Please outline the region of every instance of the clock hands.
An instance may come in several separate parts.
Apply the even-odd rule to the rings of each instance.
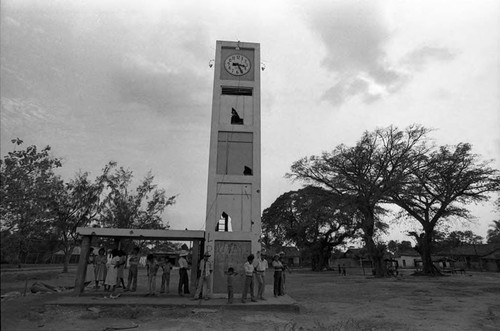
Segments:
[[[233,66],[237,66],[241,74],[243,74],[243,72],[242,67],[246,68],[246,65],[244,65],[240,63],[232,63]]]
[[[239,54],[233,54],[228,56],[224,62],[224,65],[227,72],[232,75],[237,76],[241,76],[246,74],[249,72],[252,65],[250,61],[246,56]]]

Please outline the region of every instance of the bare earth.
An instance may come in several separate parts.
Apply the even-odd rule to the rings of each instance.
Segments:
[[[99,312],[92,312],[83,307],[51,306],[43,304],[61,294],[28,295],[1,300],[1,326],[3,331],[10,330],[116,330],[121,329],[142,330],[352,330],[500,330],[500,273],[471,273],[434,278],[410,276],[408,272],[399,278],[377,279],[359,274],[343,277],[334,272],[317,273],[303,270],[287,275],[287,293],[300,304],[300,313],[250,311],[246,310],[194,310],[190,308],[133,307],[99,308]],[[28,271],[2,271],[1,292],[24,291],[25,277],[29,278],[28,289],[35,280],[59,286],[72,286],[74,282],[74,268],[67,274],[59,274],[60,268]],[[178,282],[174,271],[171,287]],[[269,283],[273,277],[270,272],[267,276]],[[143,283],[139,287],[146,288]]]

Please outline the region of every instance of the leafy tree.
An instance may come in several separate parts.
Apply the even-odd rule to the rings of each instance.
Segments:
[[[488,229],[487,236],[487,242],[490,243],[500,243],[500,221],[493,221],[493,223],[489,226],[492,228]]]
[[[384,210],[380,207],[388,198],[393,191],[397,191],[405,181],[413,164],[415,158],[427,151],[426,134],[430,131],[420,126],[414,125],[404,130],[400,130],[393,126],[383,129],[379,129],[372,132],[365,132],[355,146],[349,147],[342,145],[337,146],[331,153],[324,153],[320,156],[313,156],[299,160],[293,164],[288,177],[321,187],[332,192],[337,196],[341,196],[357,208],[361,217],[361,223],[362,237],[366,248],[374,264],[374,270],[376,275],[381,277],[386,275],[383,257],[386,247],[376,242],[376,233],[383,223],[380,218]]]
[[[390,191],[391,200],[405,211],[408,217],[417,221],[423,228],[422,232],[411,232],[417,241],[423,263],[423,272],[427,274],[433,274],[437,272],[433,266],[431,256],[433,249],[433,237],[436,227],[447,222],[454,217],[467,219],[471,216],[464,205],[488,200],[490,192],[498,191],[500,182],[497,170],[491,168],[488,162],[479,162],[478,156],[472,153],[471,144],[460,144],[454,147],[444,146],[427,154],[414,159],[411,174],[407,177],[405,185],[398,190]]]
[[[60,158],[51,157],[50,152],[51,148],[48,146],[40,150],[35,145],[31,145],[26,148],[9,152],[0,163],[0,212],[2,231],[12,237],[2,239],[8,239],[11,245],[15,244],[18,255],[16,259],[21,262],[21,255],[25,255],[35,247],[37,243],[48,238],[49,222],[51,217],[49,206],[55,195],[60,178],[53,171],[61,166]],[[23,141],[19,139],[13,139],[12,143],[17,147],[22,145]]]
[[[491,229],[488,229],[487,236],[487,243],[500,243],[500,221],[495,221],[495,219],[491,225],[490,224]],[[496,199],[495,204],[495,208],[497,213],[500,213],[500,196]]]
[[[412,249],[412,246],[410,241],[404,241],[390,240],[387,245],[387,249],[394,254],[401,251],[409,249]]]
[[[342,199],[333,195],[332,192],[318,187],[309,186],[297,191],[291,191],[283,194],[268,208],[263,212],[262,221],[265,242],[271,246],[281,246],[285,243],[296,245],[298,249],[311,255],[313,270],[320,271],[327,265],[332,249],[341,244],[348,238],[353,237],[357,228],[356,211],[350,206],[343,205]]]
[[[102,194],[104,190],[107,176],[114,163],[110,163],[103,169],[103,173],[93,181],[89,179],[89,173],[85,172],[76,174],[75,178],[71,180],[67,183],[59,182],[58,193],[52,202],[51,209],[53,216],[52,224],[53,230],[57,235],[61,247],[65,256],[63,268],[63,272],[67,272],[69,263],[73,250],[79,243],[79,238],[76,232],[78,227],[89,226],[91,222],[97,215],[101,209],[102,199]]]
[[[156,184],[153,184],[154,176],[149,172],[140,183],[134,192],[130,187],[133,177],[133,172],[120,167],[106,177],[105,181],[107,188],[105,192],[105,197],[99,218],[101,225],[105,227],[147,229],[164,229],[170,226],[163,223],[161,215],[166,207],[175,203],[176,196],[167,197],[164,189],[159,189]]]

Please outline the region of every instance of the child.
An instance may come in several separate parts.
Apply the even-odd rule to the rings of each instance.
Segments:
[[[85,284],[90,284],[91,287],[91,283],[96,281],[95,259],[95,255],[93,251],[93,250],[92,246],[90,249],[89,256],[87,262],[87,269],[86,273]]]
[[[95,280],[95,288],[96,290],[100,288],[99,283],[99,281],[101,281],[103,285],[106,278],[106,266],[107,258],[105,254],[105,250],[104,248],[100,248],[98,252],[98,256],[95,257],[95,268],[96,268],[95,272],[96,276]]]
[[[156,276],[158,269],[158,263],[154,254],[149,254],[147,257],[146,266],[147,270],[148,284],[149,293],[145,295],[147,296],[155,296],[156,280]]]
[[[228,300],[228,304],[232,304],[233,302],[234,293],[233,290],[233,285],[235,276],[239,274],[235,272],[234,273],[234,268],[230,267],[229,267],[227,272],[224,273],[227,275],[227,280]]]
[[[160,294],[165,293],[165,287],[166,289],[166,293],[169,293],[170,275],[172,268],[172,264],[168,256],[165,256],[164,259],[160,265],[162,269],[162,274],[161,285]]]
[[[138,254],[139,254],[139,249],[138,247],[134,247],[133,251],[129,259],[129,266],[128,281],[126,291],[132,290],[130,291],[135,292],[137,288],[137,284],[138,268],[140,258]]]

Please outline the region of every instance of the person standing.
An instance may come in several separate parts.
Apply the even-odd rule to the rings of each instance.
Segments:
[[[85,281],[91,284],[92,282],[97,280],[96,278],[95,259],[95,255],[93,251],[94,250],[91,246],[87,262],[87,267]]]
[[[232,304],[233,302],[234,292],[233,288],[234,280],[235,276],[239,274],[235,272],[234,273],[234,268],[231,267],[230,266],[225,274],[227,275],[227,282],[228,300],[228,304]]]
[[[138,267],[139,261],[139,248],[135,246],[129,258],[129,265],[128,280],[127,284],[126,291],[130,291],[135,292],[137,288]]]
[[[123,250],[119,250],[119,257],[120,257],[118,265],[117,280],[117,288],[123,287],[121,288],[125,289],[126,287],[125,288],[124,277],[124,271],[126,263],[126,254]]]
[[[156,277],[159,266],[158,267],[158,262],[154,254],[149,254],[147,257],[146,263],[148,282],[148,288],[149,292],[145,295],[148,296],[154,296],[156,295],[155,290],[156,292]]]
[[[172,268],[172,264],[168,256],[165,256],[164,259],[160,265],[161,269],[162,267],[162,272],[161,285],[160,294],[165,293],[165,289],[166,289],[166,293],[169,293],[170,275]]]
[[[265,258],[265,251],[261,251],[263,252],[257,252],[257,254],[256,263],[254,264],[255,268],[257,284],[257,295],[256,297],[261,300],[266,300],[263,296],[265,289],[265,272],[268,268],[268,263],[266,259]]]
[[[111,256],[112,256],[111,260],[108,260],[107,267],[107,271],[105,283],[105,291],[107,291],[111,290],[112,294],[113,294],[116,288],[117,278],[118,269],[118,265],[120,260],[119,252],[116,248],[111,251]]]
[[[208,252],[204,254],[204,258],[200,262],[199,268],[200,276],[194,298],[194,300],[200,299],[200,295],[203,295],[204,299],[207,300],[209,299],[212,275],[213,271],[213,263],[209,259],[210,255]]]
[[[281,290],[281,294],[279,295],[283,295],[285,294],[286,276],[286,272],[287,270],[290,274],[291,273],[290,268],[289,269],[287,262],[286,264],[285,254],[282,250],[279,254],[279,259],[282,265],[282,271]]]
[[[100,248],[98,252],[98,254],[95,259],[96,275],[96,284],[95,288],[96,290],[100,288],[99,283],[100,282],[102,282],[103,286],[106,278],[106,268],[107,258],[105,254],[106,250],[104,248]]]
[[[274,269],[274,284],[273,289],[274,295],[275,297],[283,295],[282,294],[282,280],[283,266],[279,259],[279,254],[275,254],[273,260],[272,265]]]
[[[180,296],[184,296],[184,294],[190,294],[189,287],[189,280],[187,271],[189,266],[187,261],[185,257],[189,254],[183,250],[179,255],[180,257],[178,262],[179,264],[179,278],[178,293]]]
[[[247,293],[250,292],[251,300],[252,302],[256,302],[254,294],[254,280],[253,282],[255,268],[254,267],[253,263],[255,258],[253,254],[251,254],[247,257],[247,261],[244,265],[245,275],[245,280],[244,285],[241,302],[246,304],[246,301]]]

